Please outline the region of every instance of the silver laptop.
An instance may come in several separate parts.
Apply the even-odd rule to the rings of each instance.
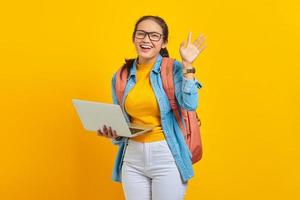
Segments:
[[[126,121],[120,106],[115,104],[102,103],[98,102],[78,99],[72,99],[73,104],[75,108],[83,126],[86,130],[95,132],[100,128],[102,131],[103,125],[110,126],[114,131],[115,129],[118,136],[130,137],[134,137],[142,134],[151,130],[152,130],[153,126],[128,123]]]

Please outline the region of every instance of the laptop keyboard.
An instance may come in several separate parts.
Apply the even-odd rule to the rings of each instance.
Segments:
[[[143,131],[143,129],[134,128],[130,128],[131,134],[134,134],[138,132]]]

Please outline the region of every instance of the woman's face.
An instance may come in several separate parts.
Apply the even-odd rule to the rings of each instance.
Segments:
[[[157,56],[158,56],[161,49],[166,47],[166,45],[163,41],[163,31],[159,24],[158,24],[154,21],[150,19],[148,19],[139,23],[136,30],[137,30],[134,39],[134,43],[139,59],[139,63],[148,63],[155,62]],[[147,32],[153,32],[149,34],[144,33]]]

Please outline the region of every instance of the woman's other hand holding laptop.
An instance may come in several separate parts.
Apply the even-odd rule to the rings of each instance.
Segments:
[[[103,127],[103,130],[99,129],[97,131],[97,135],[99,136],[103,136],[109,138],[115,139],[115,138],[119,136],[117,135],[115,130],[111,130],[113,129],[110,127],[107,128],[105,124]]]

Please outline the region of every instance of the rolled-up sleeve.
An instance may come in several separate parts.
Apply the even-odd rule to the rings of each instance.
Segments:
[[[183,76],[182,87],[182,91],[185,93],[197,93],[198,91],[198,89],[202,88],[202,84],[196,79],[192,80],[193,79],[188,79]]]
[[[198,104],[198,90],[203,87],[202,86],[202,85],[196,78],[192,79],[187,79],[183,74],[182,69],[183,67],[181,62],[175,60],[174,65],[174,77],[175,95],[178,102],[179,106],[183,107],[184,109],[192,111],[197,109]]]

